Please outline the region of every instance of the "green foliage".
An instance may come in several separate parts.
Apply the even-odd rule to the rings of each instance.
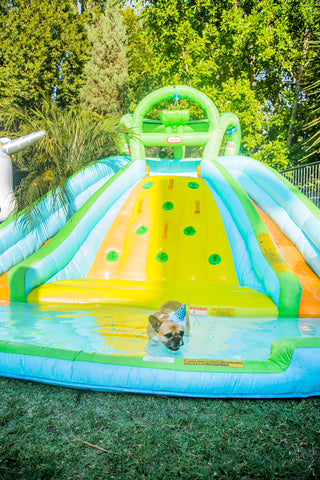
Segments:
[[[309,160],[311,159],[320,160],[320,115],[319,117],[320,109],[320,81],[318,76],[320,69],[320,41],[318,40],[310,43],[311,54],[309,76],[307,80],[309,79],[309,83],[306,88],[306,90],[309,95],[310,100],[308,104],[311,119],[305,127],[309,136],[307,140],[307,150],[308,154],[305,158]],[[317,36],[319,39],[320,31]]]
[[[186,84],[207,92],[219,101],[218,106],[220,113],[231,98],[230,109],[239,116],[244,123],[243,133],[244,151],[274,165],[293,163],[302,157],[305,134],[303,126],[309,114],[304,105],[309,100],[303,89],[303,80],[308,68],[308,42],[314,37],[319,25],[319,19],[316,14],[318,0],[263,0],[241,3],[235,0],[171,0],[149,0],[136,11],[136,27],[143,23],[138,35],[152,51],[152,55],[145,49],[140,53],[147,56],[138,64],[141,69],[135,88],[132,84],[131,91],[149,93],[155,83],[158,87],[170,84]],[[128,60],[133,70],[138,63]],[[131,83],[136,77],[130,72]],[[272,152],[273,141],[277,145]],[[133,59],[138,55],[130,52]]]
[[[43,99],[41,105],[37,108],[26,110],[18,106],[9,109],[1,108],[0,113],[5,120],[5,127],[0,136],[10,136],[16,125],[20,125],[20,130],[16,133],[17,137],[40,130],[46,130],[47,134],[42,140],[31,147],[15,156],[14,161],[25,176],[17,189],[15,193],[17,200],[17,212],[26,209],[31,213],[30,221],[38,214],[37,207],[37,201],[47,192],[52,191],[55,200],[59,200],[66,207],[70,200],[69,193],[66,188],[66,182],[69,177],[91,163],[99,159],[104,158],[117,152],[118,134],[122,132],[118,124],[118,118],[104,118],[79,106],[67,109],[60,107],[54,102],[49,99]]]
[[[236,112],[240,122],[242,134],[242,140],[240,154],[244,155],[253,156],[257,159],[264,162],[278,170],[284,169],[289,167],[289,161],[286,148],[283,141],[279,138],[272,139],[266,138],[264,131],[266,127],[266,123],[263,109],[253,89],[251,88],[249,80],[245,78],[241,78],[236,81],[232,78],[227,81],[222,83],[221,88],[207,88],[203,90],[219,107],[220,113],[225,112]]]
[[[100,15],[105,10],[107,1],[103,0],[73,0],[73,3],[79,14],[85,15],[88,19],[90,19],[95,18],[95,17]]]
[[[104,114],[125,113],[127,98],[128,71],[126,55],[126,35],[122,17],[119,7],[115,4],[109,3],[105,11],[96,21],[92,26],[88,27],[89,37],[92,44],[91,58],[85,66],[86,82],[81,94],[84,104],[89,108],[100,114]]]
[[[142,19],[136,13],[134,9],[127,7],[122,10],[126,32],[128,42],[126,52],[128,64],[129,83],[128,88],[128,94],[130,101],[130,108],[133,112],[137,105],[147,93],[154,91],[162,85],[157,84],[152,71],[153,67],[152,59],[154,55],[150,42],[144,30]]]
[[[34,107],[38,105],[43,94],[54,96],[61,105],[68,105],[77,103],[80,89],[83,84],[83,68],[86,61],[89,44],[82,17],[71,7],[71,2],[64,0],[43,0],[39,2],[27,0],[15,0],[8,2],[2,2],[2,7],[0,11],[0,103],[6,105],[15,104]]]
[[[317,160],[318,150],[317,143],[319,126],[317,104],[319,57],[316,45],[319,33],[319,0],[264,0],[239,2],[235,0],[139,0],[128,2],[63,0],[35,2],[28,0],[0,1],[0,101],[2,105],[20,105],[26,108],[38,106],[44,93],[55,99],[60,106],[78,105],[81,98],[87,107],[99,113],[124,112],[127,108],[128,96],[132,111],[145,95],[156,89],[169,84],[186,84],[205,92],[215,101],[220,112],[228,109],[240,117],[243,133],[242,152],[281,168],[294,164],[304,157]]]

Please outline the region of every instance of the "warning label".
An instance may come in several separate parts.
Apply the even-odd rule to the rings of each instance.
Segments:
[[[202,316],[206,316],[208,315],[208,311],[207,307],[201,306],[190,306],[190,314]]]
[[[223,307],[212,307],[210,310],[210,315],[212,316],[231,317],[235,317],[236,315],[236,310],[235,308]]]
[[[244,368],[244,365],[242,361],[223,360],[209,359],[183,359],[183,365],[186,366],[200,366],[221,367],[243,368]]]
[[[143,361],[154,362],[175,363],[174,362],[175,359],[170,357],[157,357],[145,356],[144,358],[143,356]]]

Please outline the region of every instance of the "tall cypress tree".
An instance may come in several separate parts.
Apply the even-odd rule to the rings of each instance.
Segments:
[[[92,55],[85,67],[86,79],[86,83],[81,93],[84,104],[89,108],[103,115],[107,114],[124,113],[127,102],[128,70],[126,55],[126,35],[122,17],[119,6],[115,4],[109,3],[104,12],[93,25],[88,28],[89,38],[92,43]]]

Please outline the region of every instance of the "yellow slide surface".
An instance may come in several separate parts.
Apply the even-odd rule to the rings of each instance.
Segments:
[[[88,278],[105,278],[106,271],[110,279],[157,281],[166,281],[178,283],[193,282],[208,284],[238,285],[238,281],[227,236],[219,210],[209,189],[203,180],[186,177],[162,177],[146,178],[133,192],[126,205],[107,234],[89,274]]]
[[[258,316],[262,310],[265,316],[277,316],[277,308],[269,297],[251,289],[239,285],[229,241],[219,209],[209,188],[203,179],[183,176],[154,176],[145,178],[134,188],[104,239],[86,279],[66,280],[43,285],[31,292],[29,301],[34,302],[59,301],[65,303],[77,302],[135,306],[154,309],[167,300],[175,300],[189,303],[190,307],[212,315],[239,316]]]

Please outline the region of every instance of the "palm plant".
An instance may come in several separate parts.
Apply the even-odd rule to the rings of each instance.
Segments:
[[[0,136],[19,137],[40,130],[46,130],[47,134],[42,140],[16,155],[13,160],[25,176],[15,191],[16,199],[16,213],[24,210],[33,224],[40,212],[37,208],[39,199],[48,192],[52,192],[53,202],[59,202],[66,210],[70,201],[70,193],[66,187],[66,182],[68,178],[83,168],[97,160],[116,154],[120,136],[124,127],[119,126],[119,119],[115,117],[105,118],[80,106],[69,109],[63,109],[50,99],[44,98],[40,107],[32,110],[27,110],[17,106],[13,106],[5,110],[0,108],[0,116],[3,120],[3,128],[0,132]],[[110,166],[118,169],[119,165],[114,165],[110,158]]]

